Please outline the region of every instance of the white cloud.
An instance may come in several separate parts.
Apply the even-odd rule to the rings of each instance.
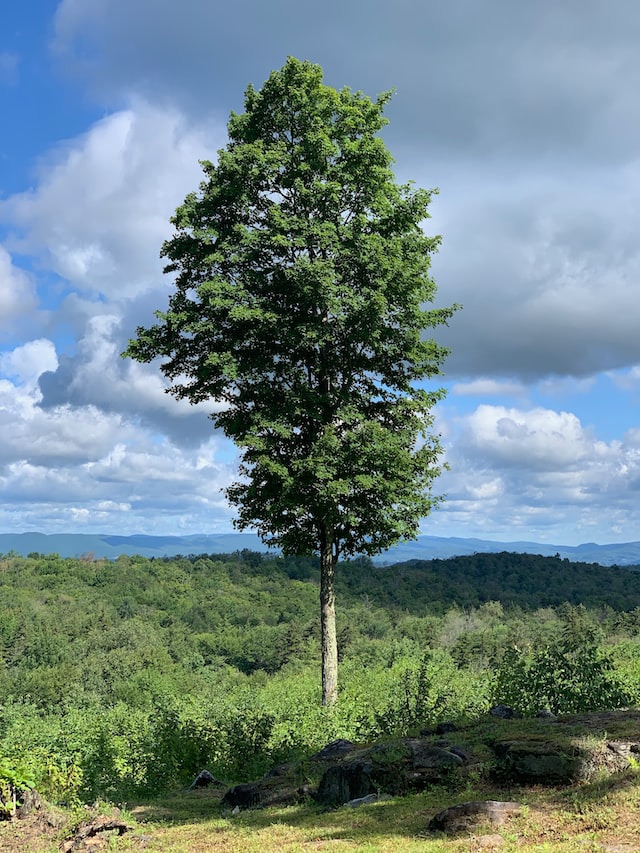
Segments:
[[[435,336],[454,351],[446,367],[458,411],[485,401],[468,415],[436,414],[452,468],[436,485],[449,499],[427,524],[431,533],[448,524],[447,536],[510,531],[560,539],[637,537],[640,478],[640,430],[621,420],[618,441],[601,442],[562,401],[563,395],[591,390],[592,378],[609,369],[623,390],[637,391],[640,344],[637,327],[640,257],[637,236],[640,165],[637,161],[640,7],[628,0],[615,6],[546,0],[533,4],[455,0],[449,5],[334,3],[310,16],[291,0],[244,0],[218,8],[203,0],[137,0],[60,0],[55,17],[54,50],[64,71],[80,70],[84,93],[99,94],[107,110],[129,104],[42,157],[31,189],[0,202],[0,216],[13,232],[12,243],[42,268],[41,293],[53,271],[71,292],[30,342],[2,356],[0,387],[0,493],[4,526],[174,532],[228,526],[230,514],[218,490],[233,476],[233,447],[212,431],[206,404],[193,409],[167,395],[157,364],[141,365],[118,357],[137,323],[150,324],[154,308],[164,308],[170,281],[163,278],[158,253],[175,207],[202,180],[198,159],[212,155],[227,139],[217,117],[241,108],[243,88],[250,80],[259,85],[291,53],[322,62],[330,85],[350,84],[371,94],[397,85],[386,133],[401,179],[441,188],[429,230],[445,237],[433,267],[441,304],[462,302],[465,309]],[[0,247],[0,322],[10,330],[37,310],[36,277],[17,268]],[[530,382],[543,394],[556,395],[557,410],[525,407]]]
[[[623,391],[637,391],[640,387],[640,364],[636,364],[626,371],[622,371],[610,372],[608,375],[613,384]]]
[[[571,468],[582,463],[589,456],[604,449],[604,443],[595,441],[582,427],[580,421],[574,414],[539,408],[524,411],[497,406],[481,405],[466,420],[465,436],[461,439],[463,446],[499,466],[517,465],[523,469],[556,471]]]
[[[5,355],[3,363],[21,371],[19,378],[0,380],[0,431],[4,437],[0,449],[0,526],[13,530],[36,529],[48,532],[73,528],[80,523],[87,530],[122,533],[179,531],[194,533],[210,529],[229,529],[231,513],[220,491],[232,481],[236,467],[227,442],[212,434],[206,442],[193,447],[181,447],[116,413],[105,412],[91,405],[76,406],[62,405],[43,410],[39,404],[40,393],[36,381],[39,368],[54,363],[51,347],[34,342]]]
[[[20,384],[34,387],[38,379],[43,372],[57,369],[58,361],[55,346],[49,339],[37,339],[26,343],[12,350],[0,354],[0,374],[17,379]]]
[[[39,383],[42,394],[42,407],[49,410],[63,406],[82,407],[91,406],[103,412],[115,414],[132,421],[142,423],[154,433],[165,435],[177,443],[194,447],[210,438],[214,429],[208,416],[218,408],[213,401],[192,405],[186,400],[177,400],[167,393],[168,383],[161,374],[158,363],[140,364],[130,359],[123,360],[120,355],[127,343],[122,327],[123,320],[118,314],[101,313],[88,318],[83,335],[78,342],[74,357],[61,357],[58,369],[42,375]]]
[[[162,241],[172,233],[168,220],[187,193],[196,188],[202,175],[198,160],[215,154],[221,132],[212,126],[187,126],[177,110],[159,109],[139,101],[128,109],[108,116],[96,124],[85,134],[61,145],[39,164],[36,188],[15,195],[0,203],[0,215],[14,230],[14,241],[21,251],[36,255],[44,265],[82,292],[114,299],[128,299],[138,294],[161,286],[162,277],[159,253]]]
[[[221,491],[233,480],[233,467],[217,460],[220,443],[213,441],[198,453],[183,450],[165,441],[154,442],[149,436],[130,428],[116,431],[101,455],[87,461],[78,456],[66,465],[53,466],[44,459],[19,460],[0,468],[0,499],[4,507],[0,517],[12,518],[12,528],[17,530],[33,528],[30,518],[38,518],[37,529],[46,532],[75,528],[75,522],[82,521],[84,528],[99,532],[133,533],[142,531],[163,533],[170,532],[198,533],[206,530],[231,528],[231,513]],[[77,411],[67,413],[71,424],[77,417]],[[202,464],[202,456],[208,452],[208,464]],[[86,421],[77,424],[79,431],[86,426]]]
[[[640,337],[637,332],[638,283],[640,279],[640,251],[635,230],[639,212],[640,170],[637,164],[590,174],[588,185],[582,172],[558,173],[531,170],[530,178],[511,183],[506,174],[494,169],[469,188],[453,180],[434,207],[434,224],[429,228],[444,233],[442,250],[434,260],[434,277],[440,285],[439,303],[461,302],[464,307],[436,336],[453,351],[445,366],[449,376],[474,377],[516,377],[525,383],[560,376],[585,378],[599,372],[640,363]]]
[[[11,330],[12,326],[19,318],[23,318],[35,309],[37,303],[34,283],[32,278],[28,273],[13,265],[11,254],[0,244],[0,332]]]
[[[452,469],[444,474],[436,486],[448,496],[443,508],[425,523],[425,532],[446,535],[468,535],[462,531],[471,527],[476,535],[503,540],[523,539],[572,544],[592,539],[603,542],[637,538],[637,527],[640,520],[637,496],[640,489],[640,430],[630,430],[621,440],[601,441],[572,413],[540,408],[520,409],[482,404],[470,414],[458,417],[450,423],[447,438],[447,459]]]
[[[568,394],[571,395],[581,394],[586,395],[593,390],[596,383],[596,377],[592,376],[579,378],[571,376],[572,377],[551,377],[538,383],[537,390],[543,394],[553,397],[560,398]]]
[[[623,156],[636,149],[638,125],[637,91],[640,80],[636,48],[640,29],[640,14],[635,0],[619,0],[614,4],[537,0],[536,4],[506,3],[502,0],[458,0],[439,4],[400,0],[392,4],[362,0],[327,0],[321,8],[291,0],[239,0],[232,4],[212,4],[206,0],[183,0],[179,7],[170,0],[61,0],[54,20],[54,47],[59,60],[107,100],[133,91],[187,105],[195,115],[213,102],[235,108],[248,81],[260,85],[271,69],[281,67],[288,53],[324,64],[331,85],[350,85],[373,94],[395,86],[399,93],[391,109],[393,139],[427,163],[442,158],[464,159],[470,151],[479,157],[478,170],[491,160],[551,159],[559,156],[569,164],[581,159]],[[215,50],[211,49],[211,33],[215,33]]]

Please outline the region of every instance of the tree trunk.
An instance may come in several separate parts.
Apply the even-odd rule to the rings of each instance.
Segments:
[[[338,693],[338,660],[335,609],[335,598],[334,581],[335,563],[332,537],[329,531],[323,531],[321,538],[321,551],[320,555],[321,571],[320,597],[321,607],[321,638],[322,660],[322,705],[326,706],[335,704]]]

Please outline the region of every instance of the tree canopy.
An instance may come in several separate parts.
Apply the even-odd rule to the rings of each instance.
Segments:
[[[325,702],[334,701],[337,687],[332,573],[339,556],[377,553],[405,537],[412,537],[437,500],[431,492],[442,447],[432,431],[432,409],[444,391],[424,385],[439,373],[447,351],[423,332],[449,320],[455,308],[426,308],[437,292],[428,267],[440,240],[423,233],[431,192],[395,182],[390,154],[379,134],[386,122],[383,114],[390,92],[372,100],[360,92],[325,86],[321,67],[289,57],[283,68],[272,73],[260,91],[247,87],[244,113],[230,115],[227,146],[218,152],[217,162],[202,162],[205,177],[198,192],[189,194],[172,219],[176,234],[161,248],[176,283],[166,312],[157,312],[158,324],[140,329],[125,354],[145,363],[159,356],[173,395],[195,402],[217,401],[213,421],[240,448],[240,479],[226,491],[238,511],[237,526],[255,528],[266,542],[279,546],[287,554],[320,553],[322,566],[323,650],[327,656]]]

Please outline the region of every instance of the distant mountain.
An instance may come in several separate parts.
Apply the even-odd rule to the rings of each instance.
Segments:
[[[141,534],[128,536],[93,534],[54,534],[48,535],[35,532],[18,534],[0,534],[0,554],[14,551],[23,556],[33,553],[47,554],[56,553],[63,557],[77,557],[90,554],[100,557],[114,559],[121,555],[132,555],[137,554],[148,557],[155,557],[211,553],[231,553],[237,550],[247,549],[257,551],[267,550],[256,534],[233,534],[178,536],[149,536]]]
[[[523,541],[501,542],[471,538],[422,536],[414,541],[399,544],[376,558],[376,562],[384,562],[393,563],[416,559],[437,559],[481,553],[497,553],[502,552],[523,553],[547,556],[559,556],[576,562],[595,563],[602,565],[640,565],[640,541],[602,545],[587,543],[576,546],[545,544]]]
[[[19,534],[0,534],[0,553],[6,554],[12,551],[24,556],[33,553],[57,553],[63,557],[76,557],[86,554],[113,559],[124,554],[154,557],[210,553],[229,553],[239,550],[267,551],[257,534],[239,533],[182,536],[148,536],[143,534],[127,536],[92,534],[46,534],[30,532]],[[481,553],[514,552],[566,558],[572,561],[610,565],[640,565],[640,542],[620,543],[605,545],[590,543],[574,546],[543,544],[525,541],[501,542],[471,538],[420,536],[417,540],[400,544],[374,558],[376,563],[388,564],[416,559],[421,560],[439,559]]]

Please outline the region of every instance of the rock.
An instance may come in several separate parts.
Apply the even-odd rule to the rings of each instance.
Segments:
[[[469,756],[466,750],[456,745],[451,745],[448,749],[452,754],[456,755],[461,758],[462,761],[465,765],[469,760]]]
[[[270,776],[254,782],[236,785],[226,791],[221,800],[221,806],[233,809],[262,808],[272,806],[295,805],[311,795],[308,787],[298,785],[292,777],[278,776]]]
[[[330,767],[326,770],[321,779],[316,798],[321,804],[334,806],[365,797],[372,793],[376,793],[376,787],[372,779],[373,765],[365,761],[353,761]]]
[[[495,726],[487,726],[487,720],[480,721],[484,738],[480,747],[471,724],[456,736],[461,742],[453,744],[445,737],[434,743],[435,737],[404,737],[368,745],[359,745],[347,740],[333,741],[302,764],[294,762],[273,767],[262,779],[228,789],[221,802],[230,809],[290,805],[311,797],[331,808],[355,801],[370,802],[369,797],[382,792],[396,796],[459,780],[464,784],[467,764],[477,773],[494,772],[501,782],[557,786],[591,779],[599,773],[614,774],[628,767],[631,760],[640,754],[640,711],[624,711],[562,716],[550,726],[544,720],[530,721],[517,726],[518,735],[496,737],[492,746],[496,762],[486,755],[486,735],[495,730]],[[583,733],[596,733],[597,737],[585,738]]]
[[[344,805],[351,808],[356,808],[361,806],[370,804],[374,803],[378,800],[379,796],[377,793],[372,793],[366,796],[354,799],[347,802]]]
[[[528,739],[495,741],[493,748],[498,760],[497,775],[510,781],[517,782],[557,785],[589,780],[602,771],[609,773],[621,772],[629,766],[629,757],[636,744],[632,742],[611,741],[606,743],[604,747],[595,745],[592,749],[586,746],[564,745],[541,739],[532,738]]]
[[[489,710],[489,714],[498,717],[502,719],[512,719],[520,717],[514,710],[513,708],[504,704],[499,704],[494,706]]]
[[[516,802],[486,801],[473,801],[452,806],[440,812],[432,818],[427,827],[429,831],[439,831],[451,834],[464,831],[469,831],[480,825],[488,823],[494,826],[500,826],[507,818],[520,812],[522,807],[520,803]]]
[[[607,748],[616,754],[624,757],[628,759],[631,758],[632,753],[640,751],[639,745],[637,743],[626,741],[609,741],[607,744]]]
[[[532,740],[502,741],[494,742],[493,749],[499,761],[497,771],[498,775],[517,782],[549,783],[553,785],[569,783],[581,777],[581,759],[577,751],[570,747],[563,749],[556,743],[531,739]]]
[[[33,789],[28,789],[21,794],[21,803],[16,810],[16,816],[18,819],[22,819],[36,812],[41,812],[44,808],[44,803],[38,792]]]
[[[408,745],[411,752],[412,765],[414,769],[450,769],[459,767],[464,763],[462,757],[451,750],[429,744],[419,740],[408,740]]]
[[[221,805],[229,807],[249,808],[258,805],[261,800],[259,787],[257,783],[244,783],[233,786],[226,791],[221,801]]]
[[[328,744],[315,754],[311,756],[311,760],[332,760],[337,758],[341,758],[358,748],[355,743],[345,739],[337,739]]]
[[[476,849],[495,849],[503,847],[505,843],[505,839],[500,834],[488,834],[474,837],[474,845]]]
[[[541,709],[537,712],[536,717],[541,719],[545,719],[553,721],[557,720],[557,716],[552,712],[548,709]]]
[[[221,788],[225,787],[223,783],[215,779],[215,777],[208,771],[204,768],[197,776],[189,788],[189,790],[214,785]]]
[[[102,815],[80,825],[73,838],[63,842],[60,849],[65,853],[69,853],[74,850],[82,850],[88,847],[94,846],[94,841],[97,837],[107,833],[121,835],[133,829],[133,827],[127,824],[119,818],[107,817]]]
[[[452,773],[462,767],[465,759],[451,750],[436,746],[419,738],[404,738],[396,741],[378,744],[372,747],[359,749],[349,757],[327,768],[321,779],[316,797],[319,802],[328,805],[339,805],[354,799],[358,799],[378,790],[394,794],[401,794],[409,790],[422,790],[430,785],[444,782]]]

